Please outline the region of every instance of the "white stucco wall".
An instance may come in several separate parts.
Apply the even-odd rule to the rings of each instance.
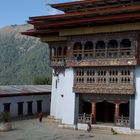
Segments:
[[[135,103],[135,114],[134,125],[135,129],[139,129],[140,131],[140,66],[136,67],[135,72],[136,84],[136,88]]]
[[[51,104],[50,115],[55,117],[56,115],[55,111],[56,113],[56,102],[57,90],[55,86],[56,86],[56,82],[57,78],[56,76],[52,75],[52,85],[51,98]]]
[[[63,124],[74,124],[74,116],[75,98],[75,93],[72,92],[74,78],[73,69],[71,68],[69,68],[64,71],[66,72],[59,73],[59,75],[55,77],[53,76],[52,94],[51,103],[51,115],[52,115],[57,119],[61,119]],[[57,81],[57,89],[56,86],[56,79]]]
[[[23,115],[27,115],[27,103],[28,101],[32,101],[32,110],[33,114],[36,114],[37,112],[37,100],[42,100],[42,111],[48,113],[50,112],[50,96],[52,95],[34,95],[32,96],[22,96],[6,97],[1,97],[0,100],[0,112],[3,112],[4,110],[4,105],[2,104],[7,103],[11,103],[10,106],[10,110],[11,116],[17,116],[18,114],[18,104],[16,103],[20,102],[23,102]]]

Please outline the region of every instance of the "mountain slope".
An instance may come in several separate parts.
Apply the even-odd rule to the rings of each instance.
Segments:
[[[32,27],[28,25],[22,25],[18,26],[14,25],[16,26],[10,26],[2,28],[0,28],[0,84],[3,85],[23,84],[31,84],[33,83],[33,79],[35,76],[42,75],[50,75],[51,71],[51,70],[48,65],[48,48],[47,44],[43,43],[40,42],[39,39],[27,36],[21,35],[20,32],[24,31]]]

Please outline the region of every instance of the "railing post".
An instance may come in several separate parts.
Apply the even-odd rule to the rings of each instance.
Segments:
[[[121,117],[121,126],[123,126],[124,125],[123,120],[123,114]]]
[[[86,117],[84,112],[83,119],[85,121],[83,121],[85,124],[86,120],[85,116]]]
[[[116,125],[116,116],[114,114],[114,125]]]

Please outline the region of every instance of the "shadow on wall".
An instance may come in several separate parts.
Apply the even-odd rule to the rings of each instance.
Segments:
[[[136,78],[140,78],[140,66],[138,66],[137,68],[136,66],[135,73]]]

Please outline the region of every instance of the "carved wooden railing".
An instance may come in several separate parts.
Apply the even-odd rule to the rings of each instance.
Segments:
[[[79,114],[78,119],[78,123],[90,123],[91,125],[92,121],[92,115],[91,114],[87,114],[83,113],[85,114]]]
[[[50,66],[53,67],[60,67],[61,65],[61,67],[66,65],[65,58],[66,57],[52,57],[50,61]]]
[[[119,116],[115,116],[115,125],[118,126],[129,127],[130,125],[129,117]]]
[[[108,48],[107,50],[105,49],[87,50],[84,50],[83,53],[80,49],[80,51],[74,51],[73,54],[74,57],[72,57],[76,59],[75,55],[76,56],[78,57],[80,54],[82,60],[83,59],[89,59],[104,58],[131,58],[136,56],[136,53],[132,51],[130,47],[128,48]]]
[[[133,50],[132,51],[131,47],[121,48],[121,47],[119,48],[115,48],[99,49],[87,50],[79,51],[75,51],[70,55],[72,56],[67,57],[66,64],[69,68],[69,66],[73,67],[82,66],[128,66],[132,65],[134,66],[138,64],[138,60],[137,55],[135,49]]]

